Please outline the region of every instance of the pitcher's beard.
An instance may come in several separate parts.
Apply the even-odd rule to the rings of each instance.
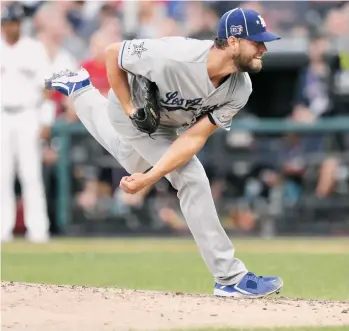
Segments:
[[[251,58],[248,60],[243,60],[239,57],[237,58],[235,58],[234,61],[236,66],[240,72],[257,73],[261,71],[262,67],[262,60],[259,61],[261,61],[261,65],[257,67],[258,66],[253,66],[253,58]]]

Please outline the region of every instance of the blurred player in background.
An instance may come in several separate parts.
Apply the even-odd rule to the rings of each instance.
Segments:
[[[1,17],[2,37],[0,42],[1,56],[2,100],[1,104],[2,142],[1,190],[2,194],[1,205],[1,236],[2,242],[12,240],[15,221],[16,201],[14,187],[15,173],[18,172],[24,203],[24,217],[27,230],[27,239],[33,242],[46,242],[49,238],[49,223],[42,174],[40,135],[43,130],[41,112],[48,114],[54,112],[54,107],[50,101],[46,99],[42,87],[42,80],[49,65],[49,60],[46,52],[42,44],[35,40],[21,35],[21,21],[24,16],[23,8],[17,3],[12,3],[3,9]]]
[[[90,57],[81,63],[81,66],[85,68],[90,74],[91,80],[93,84],[99,91],[103,96],[107,96],[110,88],[109,83],[107,76],[107,72],[105,62],[105,48],[114,41],[102,31],[97,31],[92,35],[90,43]]]

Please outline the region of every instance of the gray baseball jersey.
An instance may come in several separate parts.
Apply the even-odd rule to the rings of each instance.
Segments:
[[[141,90],[143,85],[144,77],[156,83],[160,93],[161,115],[160,123],[165,126],[180,127],[187,127],[195,123],[196,119],[209,112],[216,125],[229,130],[232,118],[247,102],[252,91],[252,85],[248,73],[237,73],[233,74],[217,88],[213,86],[207,72],[207,57],[214,41],[204,41],[181,37],[167,37],[158,39],[140,39],[123,41],[118,61],[120,67],[129,72],[129,82],[133,101],[136,107],[140,107],[143,102]],[[109,97],[115,101],[115,96],[111,90]]]

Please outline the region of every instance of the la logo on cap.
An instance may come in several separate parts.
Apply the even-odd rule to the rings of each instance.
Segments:
[[[261,16],[262,15],[258,15],[258,17],[262,26],[262,27],[266,27],[266,24],[264,20]],[[259,21],[257,21],[257,24],[259,24]]]

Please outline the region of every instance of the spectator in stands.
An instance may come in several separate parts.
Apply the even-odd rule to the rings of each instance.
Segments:
[[[41,7],[35,17],[38,31],[37,32],[37,38],[44,44],[50,60],[51,64],[50,72],[55,72],[67,69],[74,70],[78,70],[78,65],[76,60],[71,53],[64,48],[63,43],[68,34],[69,26],[64,14],[58,12],[53,15],[53,7]],[[61,112],[62,103],[64,98],[60,93],[55,92],[51,92],[51,98],[56,104],[56,112],[57,114]]]
[[[85,40],[89,40],[93,34],[103,26],[107,24],[112,21],[117,21],[120,19],[117,8],[115,4],[111,2],[105,2],[104,4],[102,3],[99,8],[95,15],[91,17],[85,18],[84,23],[80,25],[79,29],[77,30],[77,34]],[[118,26],[120,30],[120,24],[121,23],[117,22]],[[85,5],[86,7],[86,2]]]
[[[294,120],[304,122],[310,122],[314,121],[319,117],[331,110],[331,74],[330,69],[324,57],[329,45],[328,40],[322,37],[318,37],[310,42],[309,50],[308,54],[309,58],[309,64],[301,74],[299,78],[298,87],[296,94],[295,106],[293,110],[292,117]]]
[[[329,11],[325,19],[323,32],[329,36],[336,37],[347,37],[349,34],[349,22],[348,18],[349,14],[349,3],[342,2],[339,7],[337,6]]]
[[[119,187],[115,190],[113,198],[113,204],[112,211],[115,216],[120,217],[125,219],[127,226],[131,229],[135,229],[140,227],[145,224],[150,225],[153,220],[149,207],[149,202],[147,198],[150,191],[151,191],[152,187],[150,186],[133,195],[123,192]]]
[[[260,156],[251,175],[257,184],[252,187],[259,187],[253,195],[253,201],[261,197],[270,202],[273,195],[273,191],[277,192],[281,186],[284,201],[288,203],[297,203],[301,197],[305,187],[305,177],[309,168],[315,169],[314,164],[310,164],[311,160],[319,163],[319,171],[315,191],[315,195],[319,198],[326,197],[331,193],[335,183],[335,174],[337,167],[337,160],[326,157],[326,136],[321,134],[308,135],[288,134],[284,140],[258,140],[258,148]],[[298,85],[296,89],[295,105],[290,118],[300,123],[313,123],[320,117],[326,115],[332,111],[331,78],[330,69],[324,58],[329,42],[323,37],[317,37],[310,42],[309,53],[309,64],[300,75]],[[267,161],[272,159],[272,163]]]
[[[73,29],[76,34],[79,35],[79,31],[88,23],[85,19],[84,10],[85,1],[68,1],[69,5],[66,11],[66,17]]]
[[[156,37],[159,31],[159,27],[160,27],[163,20],[166,16],[166,9],[164,5],[159,2],[151,1],[140,1],[138,4],[138,20],[139,24],[137,34],[139,38],[151,38]]]
[[[50,230],[52,234],[57,234],[60,230],[57,223],[56,216],[57,194],[57,186],[58,182],[57,175],[57,163],[59,158],[60,148],[60,139],[52,136],[53,135],[48,135],[43,146],[43,168],[45,184],[45,188],[48,204],[48,211],[50,222]],[[58,125],[61,122],[68,124],[73,124],[78,122],[78,119],[74,110],[72,101],[68,98],[61,99],[61,110],[57,115],[55,121]],[[72,169],[70,178],[72,190],[74,193],[76,190],[78,180]]]
[[[114,203],[113,212],[115,216],[121,217],[126,219],[126,224],[130,229],[134,229],[145,226],[149,229],[166,228],[178,234],[182,234],[189,233],[188,228],[183,216],[177,199],[176,198],[175,191],[166,180],[161,180],[161,181],[152,186],[148,187],[133,195],[125,193],[125,192],[118,188],[114,191]]]
[[[162,20],[161,24],[162,28],[157,31],[156,36],[158,38],[164,37],[177,36],[181,35],[181,33],[180,28],[175,20],[171,18],[166,18]]]
[[[318,178],[315,190],[315,195],[320,198],[327,196],[331,193],[335,183],[335,173],[337,166],[337,160],[326,157],[326,136],[321,134],[309,135],[288,134],[284,140],[258,140],[258,149],[260,156],[251,175],[258,184],[252,187],[259,187],[253,199],[261,197],[270,202],[270,197],[282,187],[284,200],[288,203],[296,203],[300,199],[305,187],[305,177],[309,168],[315,169],[314,165],[309,162],[318,160],[319,168]],[[327,39],[318,36],[310,43],[309,52],[309,64],[301,74],[296,91],[295,104],[291,117],[294,121],[305,123],[312,123],[320,117],[328,114],[332,110],[331,87],[331,74],[330,69],[324,58],[328,45]],[[272,159],[272,163],[267,161]]]
[[[296,97],[295,106],[292,113],[293,120],[305,123],[310,123],[316,121],[316,119],[329,113],[333,109],[332,100],[332,76],[330,68],[325,59],[325,55],[328,48],[328,40],[322,37],[317,37],[310,42],[309,53],[309,64],[300,77]],[[322,163],[320,168],[318,184],[316,190],[316,196],[321,197],[329,195],[334,186],[335,178],[335,172],[337,165],[337,161],[331,158],[327,158]],[[300,148],[306,150],[308,154],[315,153],[325,154],[325,135],[307,135],[297,142],[304,146]]]
[[[349,31],[349,3],[342,3],[342,5],[335,8],[329,12],[325,20],[324,30],[332,40],[332,48],[339,51],[339,67],[336,73],[335,88],[336,97],[338,97],[336,107],[336,113],[345,115],[349,114],[349,37],[348,39]]]
[[[90,57],[81,63],[81,66],[85,68],[89,72],[92,83],[100,92],[102,95],[106,96],[110,88],[106,70],[105,61],[105,49],[112,41],[112,39],[102,31],[98,31],[91,36],[90,43]]]
[[[196,24],[196,26],[195,30],[190,33],[189,37],[197,39],[201,39],[203,40],[207,39],[210,40],[215,36],[216,32],[216,30],[219,18],[216,12],[213,8],[212,6],[206,5],[202,6],[200,3],[201,6],[198,21],[200,21],[200,24]]]
[[[56,24],[57,30],[55,31],[57,34],[61,34],[61,46],[72,54],[74,58],[78,61],[84,59],[87,53],[87,47],[85,41],[81,37],[77,36],[71,24],[67,18],[68,14],[69,4],[72,2],[66,1],[53,1],[51,2],[46,2],[39,8],[34,17],[35,28],[37,32],[42,32],[46,26],[50,24],[51,19],[54,20],[54,24]]]
[[[68,23],[63,15],[59,14],[53,15],[52,16],[47,12],[39,12],[37,18],[41,20],[40,28],[37,33],[37,38],[44,43],[49,56],[51,60],[52,66],[51,71],[54,72],[66,69],[75,70],[77,69],[77,62],[73,55],[64,48],[63,45],[64,40],[68,34],[69,26],[68,28]]]
[[[99,31],[105,35],[107,37],[114,41],[121,41],[123,38],[123,30],[119,19],[117,18],[108,18],[110,19],[106,19],[97,31]]]
[[[188,36],[192,36],[196,35],[206,28],[204,23],[202,19],[203,18],[204,10],[204,5],[200,2],[188,2],[186,7],[185,9],[186,21],[184,25],[184,27],[185,31]]]
[[[305,1],[246,1],[241,4],[242,7],[252,9],[258,11],[262,15],[270,29],[284,37],[302,36],[303,37],[307,35],[307,30],[305,26],[305,14],[304,14],[307,5]]]

